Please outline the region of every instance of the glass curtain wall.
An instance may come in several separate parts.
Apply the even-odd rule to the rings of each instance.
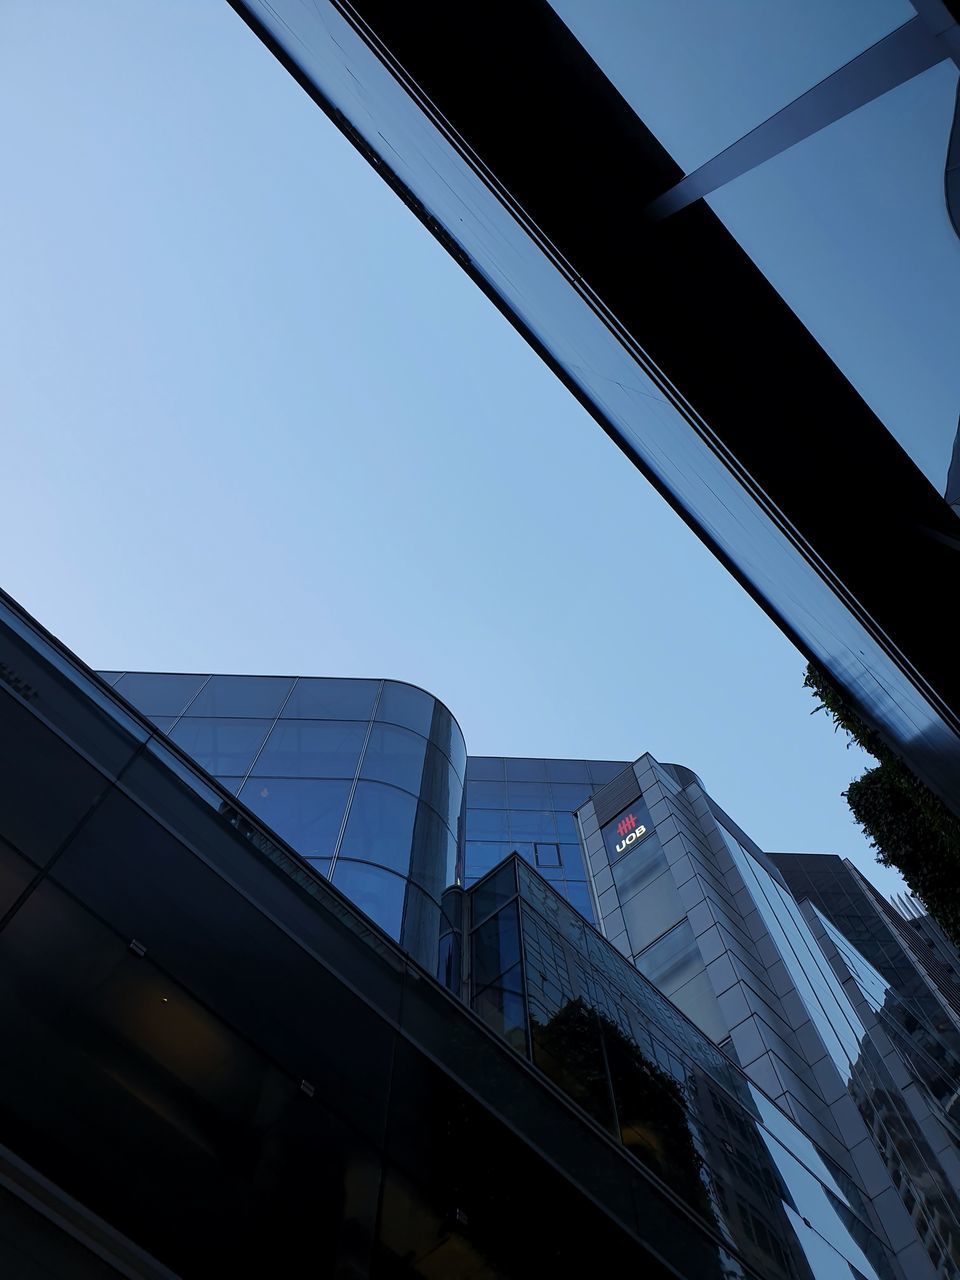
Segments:
[[[323,874],[329,877],[367,914],[431,968],[435,962],[443,890],[457,879],[459,834],[466,754],[462,733],[448,710],[429,693],[410,685],[383,680],[258,676],[110,673],[116,689]]]

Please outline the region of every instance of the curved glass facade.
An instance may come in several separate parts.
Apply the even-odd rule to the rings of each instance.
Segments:
[[[402,682],[335,678],[124,673],[110,676],[116,689],[301,854],[427,967],[434,968],[440,928],[442,891],[458,879],[457,850],[467,754],[462,733],[448,709],[428,692]]]

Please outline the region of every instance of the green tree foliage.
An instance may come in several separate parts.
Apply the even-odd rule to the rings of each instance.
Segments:
[[[812,664],[808,664],[804,684],[818,699],[817,711],[824,708],[855,743],[878,760],[878,764],[853,781],[844,793],[854,817],[875,849],[881,865],[895,867],[944,930],[960,946],[960,821],[928,787],[918,780],[875,730],[864,722],[829,678]]]

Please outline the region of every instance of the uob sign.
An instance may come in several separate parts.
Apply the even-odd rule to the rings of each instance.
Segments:
[[[646,833],[646,828],[643,824],[639,824],[634,814],[629,811],[617,824],[617,833],[621,838],[614,848],[618,854],[624,852],[630,845],[643,837]]]

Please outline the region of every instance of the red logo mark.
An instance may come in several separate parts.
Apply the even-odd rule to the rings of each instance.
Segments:
[[[635,829],[637,825],[636,817],[631,812],[617,824],[617,832],[622,837],[626,836],[629,832]]]

